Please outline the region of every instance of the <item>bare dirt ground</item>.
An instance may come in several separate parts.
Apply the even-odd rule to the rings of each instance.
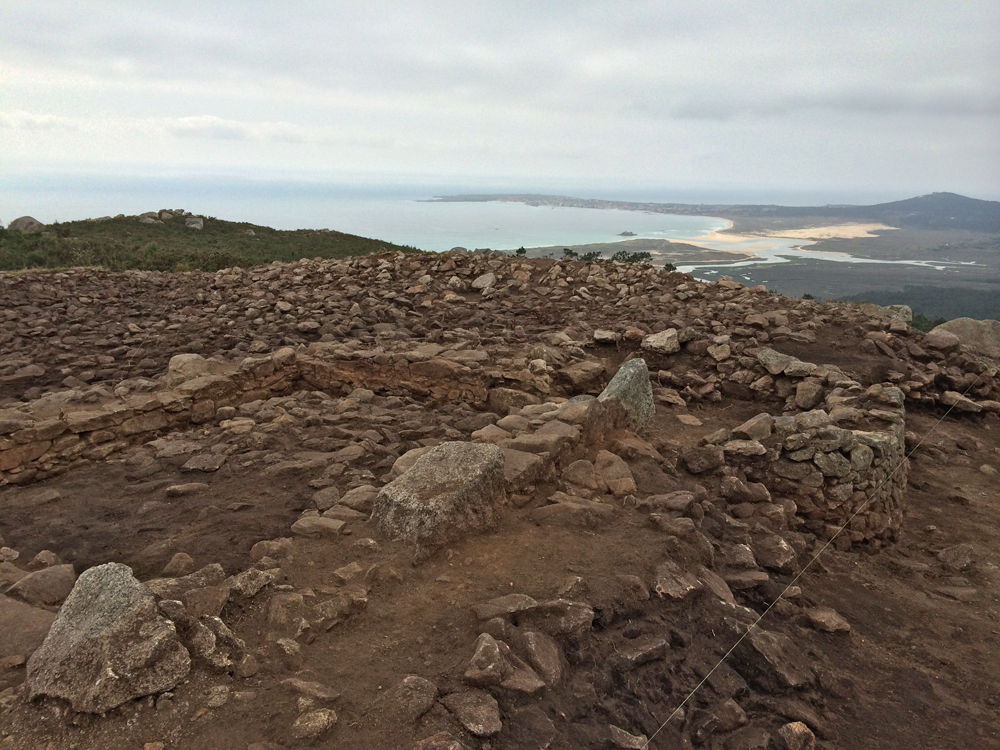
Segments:
[[[659,402],[653,421],[637,434],[660,458],[622,451],[637,485],[631,499],[608,500],[615,513],[568,524],[542,524],[531,514],[564,485],[552,477],[514,494],[497,531],[465,538],[417,558],[411,545],[386,539],[366,518],[353,519],[336,538],[297,537],[272,592],[228,602],[220,615],[260,664],[250,677],[197,668],[169,692],[128,702],[104,715],[77,714],[55,699],[23,700],[24,663],[0,666],[0,748],[147,748],[492,748],[637,748],[609,730],[610,724],[649,738],[648,748],[788,748],[778,730],[795,720],[809,726],[823,750],[1000,748],[1000,503],[996,473],[979,467],[1000,467],[1000,425],[995,414],[945,414],[944,406],[907,404],[906,430],[922,440],[910,458],[906,513],[901,540],[877,550],[828,548],[813,536],[799,556],[799,567],[823,552],[796,582],[802,593],[774,603],[759,626],[790,637],[811,668],[810,687],[765,689],[730,661],[715,672],[670,723],[662,725],[743,632],[733,621],[762,614],[796,574],[771,571],[767,585],[734,592],[743,614],[723,609],[705,590],[678,601],[651,591],[660,565],[669,560],[712,567],[732,549],[727,535],[705,549],[665,534],[636,499],[689,489],[722,514],[721,472],[690,475],[678,459],[705,437],[764,411],[780,414],[785,401],[734,384],[682,406]],[[255,449],[232,450],[219,470],[202,474],[181,468],[191,456],[137,442],[120,454],[29,482],[0,487],[0,533],[22,563],[49,549],[79,572],[108,561],[126,563],[142,581],[157,577],[176,552],[188,553],[197,568],[217,562],[230,574],[253,566],[249,548],[260,540],[288,537],[291,524],[312,507],[317,486],[339,485],[340,491],[387,482],[393,460],[410,448],[463,439],[506,414],[384,390],[340,417],[323,420],[303,395],[281,410],[297,425],[274,430]],[[559,639],[561,678],[532,693],[493,687],[504,729],[487,737],[469,732],[446,705],[446,696],[459,695],[477,636],[499,626],[513,645],[530,628],[530,614],[511,616],[503,626],[478,621],[473,606],[515,592],[542,602],[559,598],[587,601],[595,614],[584,635]],[[834,364],[865,386],[885,380],[901,363],[859,348],[865,329],[832,319],[806,330],[818,334],[781,339],[773,347],[804,361]],[[281,607],[296,615],[364,583],[366,606],[335,626],[289,627]],[[275,471],[285,462],[340,450],[374,427],[380,447],[332,471]],[[604,364],[606,375],[588,386],[561,385],[560,397],[598,392],[638,344],[588,346],[588,360]],[[439,698],[416,719],[405,716],[397,688],[405,674],[433,682]],[[651,372],[708,373],[704,351],[645,355]],[[336,710],[336,726],[314,739],[293,737],[296,718],[320,706]],[[850,625],[850,632],[822,633],[805,616],[809,607],[833,607]],[[172,431],[167,437],[201,446],[220,445],[219,428],[211,424]],[[607,304],[583,330],[618,319],[618,329],[645,320]],[[532,327],[555,331],[552,310],[516,319],[530,343]],[[302,695],[284,681],[293,676],[328,686],[337,697]],[[663,640],[663,648],[645,662],[626,655],[640,645]],[[166,488],[193,481],[207,485],[193,494],[170,496]],[[972,549],[967,562],[938,554],[965,543]],[[276,647],[275,634],[295,640],[293,649]],[[277,607],[278,594],[301,596]],[[579,457],[595,460],[597,445]]]

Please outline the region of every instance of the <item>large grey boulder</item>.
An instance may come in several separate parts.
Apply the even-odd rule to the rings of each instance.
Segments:
[[[40,233],[45,229],[45,225],[37,220],[30,216],[22,216],[12,221],[8,227],[9,231],[18,231],[28,233]]]
[[[26,686],[29,699],[47,696],[66,699],[77,712],[102,713],[135,698],[167,690],[175,686],[189,674],[191,663],[189,652],[180,642],[174,624],[158,613],[154,596],[134,578],[129,567],[114,562],[89,569],[81,574],[42,644],[33,654],[27,664]]]
[[[958,318],[946,322],[938,326],[930,332],[929,336],[938,332],[944,331],[957,337],[962,345],[971,353],[1000,361],[1000,321],[994,320],[977,320],[969,318]]]
[[[371,516],[381,531],[391,538],[413,542],[423,547],[436,548],[467,534],[490,530],[497,526],[506,498],[504,479],[505,453],[496,445],[461,442],[449,442],[437,446],[421,457],[405,473],[381,489],[375,501]]]
[[[624,363],[598,398],[598,401],[606,405],[616,404],[620,406],[630,427],[639,428],[650,422],[655,414],[655,405],[646,361],[637,357]]]

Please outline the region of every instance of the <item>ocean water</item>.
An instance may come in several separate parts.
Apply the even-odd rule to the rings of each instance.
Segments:
[[[719,218],[663,215],[619,210],[600,210],[565,207],[538,207],[515,203],[489,202],[426,202],[415,200],[370,201],[340,201],[325,208],[332,228],[364,236],[370,236],[431,251],[444,251],[457,246],[471,249],[515,250],[520,247],[526,248],[613,242],[634,238],[621,233],[630,232],[637,238],[691,239],[728,226],[728,222]]]
[[[197,214],[285,229],[325,228],[438,252],[458,246],[474,249],[514,250],[520,247],[563,246],[620,241],[622,232],[632,232],[636,237],[688,240],[726,227],[727,221],[713,217],[672,216],[628,211],[529,206],[517,203],[483,202],[431,202],[435,196],[472,192],[487,193],[496,189],[455,185],[398,186],[348,185],[285,181],[110,178],[64,177],[60,179],[29,177],[0,179],[0,216],[6,223],[20,215],[30,215],[45,223],[120,214],[131,215],[164,208],[182,208]]]

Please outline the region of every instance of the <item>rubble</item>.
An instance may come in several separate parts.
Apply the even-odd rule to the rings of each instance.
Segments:
[[[522,259],[458,251],[435,256],[396,254],[188,274],[108,273],[91,269],[0,276],[0,497],[20,520],[4,525],[0,563],[0,622],[14,622],[20,637],[0,646],[0,689],[24,690],[37,704],[1,709],[31,739],[47,697],[67,699],[75,711],[135,713],[139,729],[174,722],[188,743],[203,726],[221,726],[240,705],[247,732],[280,726],[284,743],[316,740],[368,747],[398,735],[403,747],[524,746],[525,738],[583,748],[643,744],[690,689],[708,677],[699,699],[666,728],[679,745],[813,747],[815,728],[778,701],[791,695],[836,714],[847,689],[829,675],[842,667],[823,644],[861,650],[873,622],[827,594],[821,575],[792,579],[816,553],[890,552],[904,538],[908,497],[922,461],[967,461],[979,480],[985,445],[925,445],[907,459],[911,415],[946,413],[959,424],[994,426],[1000,412],[997,367],[944,336],[923,336],[896,317],[855,306],[797,300],[635,265]],[[916,557],[891,558],[935,599],[962,608],[984,600],[992,557],[917,529],[930,540]],[[69,480],[106,472],[124,488],[91,521],[120,525],[121,543],[92,550],[59,529],[24,540],[32,517],[81,512]],[[138,561],[144,585],[119,566],[100,565],[100,554]],[[92,641],[80,629],[95,616],[90,603],[111,597]],[[825,347],[822,336],[834,336],[858,350],[849,357]],[[147,717],[133,698],[158,694]],[[962,508],[979,507],[980,497],[964,489]],[[714,661],[746,633],[727,664]],[[93,685],[106,665],[118,678]],[[280,685],[287,703],[274,702],[270,686]],[[93,576],[114,579],[94,592]]]

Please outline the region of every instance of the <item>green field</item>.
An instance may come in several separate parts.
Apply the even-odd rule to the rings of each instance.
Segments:
[[[288,262],[306,258],[334,259],[392,250],[415,252],[414,248],[327,230],[302,230],[286,231],[245,223],[231,222],[207,217],[201,230],[186,228],[182,217],[153,224],[140,223],[137,217],[120,217],[99,221],[87,220],[50,224],[41,235],[0,230],[0,270],[11,271],[39,268],[51,269],[81,266],[100,267],[115,271],[134,269],[166,271],[204,270],[213,271],[232,266],[248,267],[276,261]]]

